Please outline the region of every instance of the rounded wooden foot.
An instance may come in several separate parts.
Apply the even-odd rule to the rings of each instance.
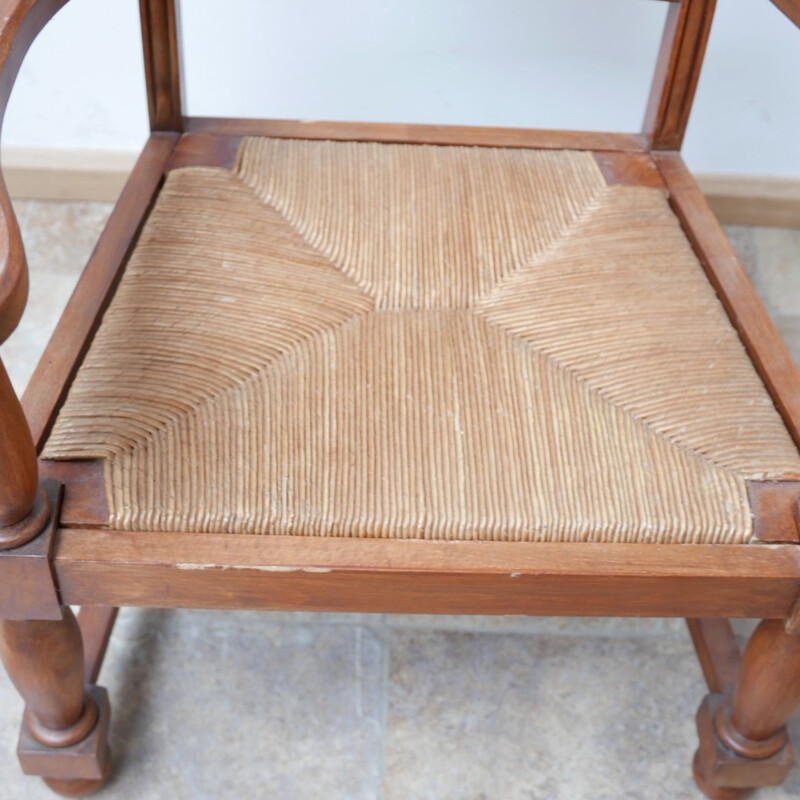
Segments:
[[[43,778],[46,785],[53,791],[62,796],[75,798],[88,796],[98,791],[106,785],[111,773],[111,757],[106,760],[106,765],[103,771],[103,776],[99,779],[88,779],[68,780],[52,778]]]
[[[700,761],[700,752],[699,750],[695,752],[693,762],[693,773],[697,786],[704,795],[712,800],[742,800],[753,795],[754,789],[727,788],[721,787],[715,787],[708,784],[701,770]]]

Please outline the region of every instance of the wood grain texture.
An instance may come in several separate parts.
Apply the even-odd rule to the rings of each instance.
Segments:
[[[180,34],[176,0],[140,0],[140,10],[150,126],[152,131],[180,131],[182,127],[182,106]]]
[[[167,169],[171,170],[185,167],[198,166],[218,167],[233,170],[236,164],[238,153],[243,137],[235,135],[208,133],[184,133],[177,144],[168,165]]]
[[[678,154],[671,153],[653,153],[670,192],[670,201],[734,325],[796,444],[800,445],[800,371],[746,273],[735,251],[712,212],[700,189]]]
[[[716,0],[684,0],[679,4],[672,5],[668,10],[666,24],[643,128],[643,132],[651,148],[663,150],[678,150],[682,144],[699,78],[714,12]]]
[[[754,481],[748,483],[748,493],[754,520],[754,534],[760,541],[773,542],[800,543],[800,522],[795,514],[800,492],[800,481]]]
[[[61,619],[50,621],[25,620],[17,621],[0,620],[0,654],[9,676],[26,703],[17,751],[23,771],[30,775],[43,775],[48,786],[66,797],[80,797],[95,792],[108,781],[111,765],[108,745],[109,709],[107,696],[101,688],[85,686],[83,639],[80,628],[71,609],[63,606]]]
[[[656,164],[649,154],[643,154],[618,151],[596,151],[594,156],[609,186],[635,186],[659,189],[666,192],[665,184]]]
[[[290,120],[233,119],[205,117],[188,117],[183,120],[186,133],[221,134],[239,136],[262,136],[278,138],[314,139],[342,141],[371,141],[389,143],[406,143],[519,148],[593,150],[645,152],[647,148],[644,137],[640,134],[530,129],[385,123],[341,122]]]
[[[651,616],[784,618],[789,614],[800,582],[800,556],[795,545],[750,546],[447,542],[184,534],[65,529],[59,531],[55,564],[64,602],[79,604],[377,612]]]
[[[60,601],[52,564],[53,548],[62,492],[62,487],[54,481],[44,480],[35,508],[37,512],[43,494],[47,496],[43,514],[45,525],[28,541],[0,553],[0,617],[12,620],[24,620],[28,619],[45,620],[61,619]]]
[[[82,460],[57,462],[45,460],[39,461],[39,472],[42,479],[54,479],[64,486],[64,496],[59,517],[59,524],[68,527],[102,527],[108,525],[109,519],[105,485],[105,466],[102,460]]]
[[[760,758],[749,758],[738,753],[727,744],[721,735],[729,707],[729,696],[721,694],[709,694],[702,702],[696,716],[699,746],[693,761],[693,773],[698,786],[705,796],[713,800],[744,800],[751,797],[757,787],[781,785],[788,776],[793,766],[793,752],[790,744],[783,738],[782,746],[771,756]]]
[[[83,606],[78,615],[78,622],[81,632],[85,657],[84,682],[90,686],[97,682],[119,609],[114,607],[102,606]]]
[[[753,530],[743,479],[800,476],[800,458],[660,190],[607,185],[590,153],[254,139],[245,141],[236,174],[197,167],[171,173],[43,453],[48,459],[106,458],[110,525],[118,529],[381,537],[555,541],[742,542]]]
[[[39,490],[36,453],[24,413],[2,362],[0,360],[0,471],[0,547],[20,545],[26,536],[19,530],[19,524],[31,513]],[[13,536],[8,530],[17,527],[17,533]]]
[[[139,231],[160,187],[170,155],[179,138],[177,134],[161,133],[150,137],[110,217],[106,226],[38,364],[22,398],[22,403],[37,449],[41,448],[71,380],[77,369],[116,285]]]
[[[800,705],[800,637],[787,633],[779,620],[766,620],[761,622],[749,641],[743,656],[733,697],[729,707],[723,707],[717,719],[718,733],[725,744],[740,756],[756,759],[768,758],[774,755],[788,743],[788,736],[784,726]]]
[[[741,659],[741,654],[730,622],[726,619],[687,619],[688,626],[710,693],[731,693],[735,685]]]
[[[79,741],[89,733],[97,718],[97,708],[86,700],[83,677],[84,662],[81,635],[75,616],[69,608],[63,608],[61,621],[18,621],[0,620],[0,656],[12,682],[25,700],[27,722],[36,739],[43,744],[55,747],[69,746]]]
[[[3,365],[0,361],[0,550],[23,546],[40,534],[51,520],[51,508],[47,493],[39,487],[35,448],[21,406]],[[0,0],[0,126],[22,61],[30,45],[43,27],[62,6],[66,0]],[[27,265],[18,225],[3,178],[0,173],[0,345],[17,326],[27,299],[28,285]],[[35,586],[20,588],[20,605],[23,609],[36,591]]]

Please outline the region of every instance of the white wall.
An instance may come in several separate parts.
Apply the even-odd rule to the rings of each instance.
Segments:
[[[256,0],[228,0],[222,15],[219,0],[183,0],[187,103],[191,114],[402,121],[634,130],[640,123],[667,4],[650,0]],[[72,0],[32,46],[10,104],[2,141],[11,146],[136,149],[147,134],[136,0]],[[686,147],[687,160],[696,171],[800,176],[800,33],[766,0],[721,0]]]

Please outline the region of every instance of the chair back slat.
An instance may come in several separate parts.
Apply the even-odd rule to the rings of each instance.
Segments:
[[[179,38],[178,12],[175,0],[140,0],[140,6],[150,126],[152,131],[181,131],[183,126],[181,74],[181,52]]]
[[[702,65],[715,7],[716,0],[684,0],[670,5],[644,123],[643,131],[652,149],[659,150],[670,150],[679,149],[684,137]]]
[[[667,0],[670,5],[642,131],[650,148],[656,150],[679,150],[684,137],[698,82],[717,0]],[[156,131],[183,131],[181,51],[178,0],[140,0],[146,80],[151,130]],[[771,0],[787,17],[800,27],[800,0]]]

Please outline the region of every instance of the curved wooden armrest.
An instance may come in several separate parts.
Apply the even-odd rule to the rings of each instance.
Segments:
[[[36,536],[47,524],[50,514],[47,497],[39,490],[36,451],[24,414],[3,366],[0,361],[0,550],[18,546]],[[0,0],[0,127],[13,85],[26,52],[38,33],[67,0]],[[4,181],[0,172],[0,345],[17,326],[25,305],[28,287],[27,266],[19,228]]]
[[[23,59],[30,45],[43,27],[68,0],[0,0],[0,128],[8,100]],[[0,344],[7,339],[20,320],[27,298],[28,287],[27,266],[19,227],[0,171]]]
[[[775,6],[779,9],[793,22],[800,28],[800,0],[771,0]]]

